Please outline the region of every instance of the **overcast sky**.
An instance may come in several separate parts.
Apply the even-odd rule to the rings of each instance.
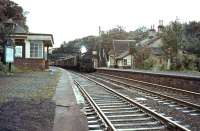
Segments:
[[[194,20],[200,21],[200,7],[199,9],[200,2],[197,0],[12,0],[14,1],[24,8],[24,10],[30,12],[27,16],[27,23],[29,27],[29,32],[40,33],[51,33],[54,35],[55,43],[55,47],[59,47],[63,41],[68,41],[90,35],[98,35],[98,26],[101,26],[102,30],[107,30],[119,25],[123,26],[127,31],[134,30],[139,27],[144,26],[150,28],[151,24],[157,26],[159,19],[163,20],[165,25],[171,21],[176,19],[177,15],[181,22],[186,22]]]

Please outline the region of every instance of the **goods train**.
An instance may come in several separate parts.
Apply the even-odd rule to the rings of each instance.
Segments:
[[[54,63],[55,66],[58,66],[63,68],[77,70],[83,72],[93,72],[95,71],[94,64],[92,58],[92,53],[88,52],[85,53],[80,55],[81,54],[73,56],[72,56],[68,58],[62,58],[58,60],[57,59]]]

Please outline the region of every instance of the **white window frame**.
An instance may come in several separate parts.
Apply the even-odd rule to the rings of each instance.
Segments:
[[[23,46],[21,45],[16,45],[15,48],[15,58],[22,58],[23,56]]]
[[[30,41],[30,58],[43,59],[43,54],[44,56],[43,51],[43,42],[41,41]]]
[[[123,59],[123,65],[126,66],[128,65],[128,60],[127,59]]]

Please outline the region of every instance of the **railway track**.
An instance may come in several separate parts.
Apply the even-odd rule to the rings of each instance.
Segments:
[[[155,90],[150,90],[150,92],[141,90],[137,88],[133,88],[135,87],[134,84],[129,83],[128,87],[126,84],[129,82],[122,82],[123,84],[120,82],[124,80],[118,79],[117,78],[116,82],[112,82],[112,78],[106,78],[108,79],[100,78],[102,75],[99,77],[95,75],[87,75],[87,76],[105,84],[109,86],[113,89],[123,94],[128,96],[134,100],[137,101],[143,105],[144,105],[154,110],[158,113],[164,116],[165,116],[191,130],[198,131],[200,128],[200,123],[197,121],[200,121],[200,111],[194,107],[192,103],[191,104],[183,103],[178,100],[177,101],[172,98],[167,96],[165,97],[162,96],[162,92],[160,93],[156,93],[152,92]]]
[[[79,74],[73,77],[75,79],[75,83],[83,95],[87,102],[86,113],[88,117],[89,129],[92,130],[99,130],[118,131],[116,130],[123,131],[134,131],[155,130],[170,130],[168,131],[177,130],[181,130],[188,131],[190,130],[169,119],[161,115],[150,109],[122,94],[112,89],[105,85],[85,76]]]
[[[171,87],[155,84],[142,81],[135,80],[127,78],[116,76],[111,75],[102,73],[99,73],[99,76],[98,74],[94,75],[91,76],[95,77],[102,78],[101,80],[109,80],[109,81],[119,85],[136,89],[142,91],[146,93],[149,93],[153,95],[159,96],[166,99],[174,101],[178,104],[189,107],[193,109],[198,110],[200,111],[200,104],[199,106],[200,100],[200,93],[190,92],[192,91],[183,90]],[[137,82],[137,83],[145,85],[146,86],[132,84],[131,82]]]
[[[104,76],[106,76],[111,77],[122,80],[125,80],[141,84],[154,87],[155,88],[162,88],[167,90],[178,91],[185,94],[189,95],[198,96],[199,98],[200,94],[200,93],[187,90],[180,89],[172,87],[162,85],[148,82],[134,79],[129,78],[125,77],[122,77],[114,75],[103,73],[97,73]]]

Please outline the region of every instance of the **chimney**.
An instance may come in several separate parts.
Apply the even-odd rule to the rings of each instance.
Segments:
[[[159,20],[158,31],[158,33],[162,33],[164,28],[163,24],[163,20]]]
[[[154,25],[151,25],[151,27],[149,31],[149,38],[151,38],[155,37],[156,33],[156,30],[154,29]]]

